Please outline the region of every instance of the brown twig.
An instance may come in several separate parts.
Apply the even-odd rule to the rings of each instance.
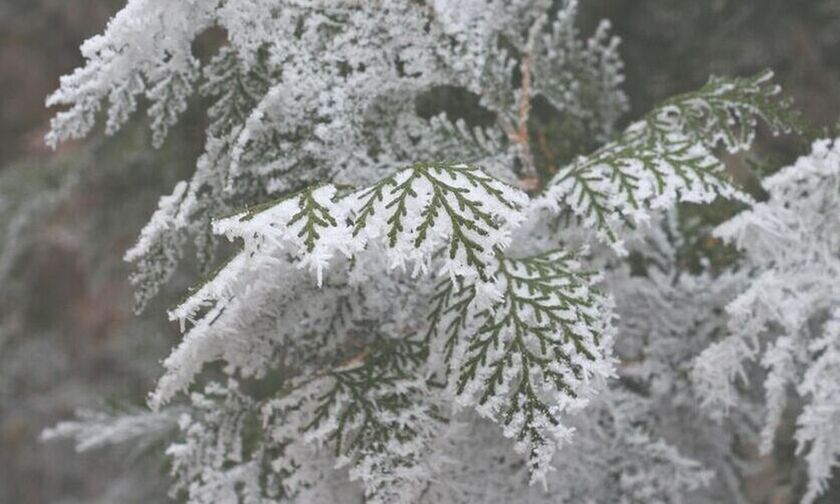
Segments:
[[[554,155],[550,148],[545,134],[541,131],[537,131],[536,134],[538,144],[543,155],[545,156],[547,164],[546,169],[549,174],[554,175],[558,171],[558,167],[552,160],[554,159]]]
[[[531,107],[531,85],[533,53],[536,38],[547,20],[546,14],[537,18],[529,29],[526,45],[521,55],[520,64],[521,83],[516,127],[506,121],[501,124],[511,142],[518,148],[522,169],[519,182],[522,188],[528,190],[536,190],[539,186],[539,179],[530,145],[530,137],[528,129],[528,123]]]

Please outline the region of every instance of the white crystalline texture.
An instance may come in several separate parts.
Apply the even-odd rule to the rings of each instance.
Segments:
[[[758,358],[768,374],[765,383],[768,417],[762,437],[762,449],[769,451],[785,405],[787,387],[795,387],[806,403],[797,423],[796,438],[807,462],[810,481],[804,502],[813,502],[826,488],[831,469],[840,463],[840,446],[832,426],[838,426],[837,354],[840,349],[836,322],[840,303],[838,284],[840,274],[840,140],[823,140],[813,143],[812,152],[764,181],[769,198],[717,228],[719,236],[736,244],[745,254],[755,273],[746,290],[728,306],[730,335],[703,352],[697,359],[694,374],[709,406],[735,407],[738,400],[731,382],[745,375],[745,364]]]
[[[749,202],[751,198],[742,192],[729,180],[722,162],[714,153],[720,146],[732,152],[746,149],[752,142],[757,119],[762,118],[774,133],[791,131],[792,126],[786,119],[784,109],[771,102],[778,89],[767,83],[773,73],[766,72],[755,77],[729,80],[713,78],[700,90],[675,97],[651,112],[643,119],[630,125],[620,137],[559,171],[553,178],[545,195],[536,202],[535,207],[570,214],[586,227],[595,230],[600,239],[613,245],[618,253],[627,253],[622,240],[626,225],[647,224],[653,212],[673,207],[677,202],[707,203],[719,196]]]
[[[774,131],[790,130],[767,74],[741,79],[713,79],[703,89],[669,100],[618,135],[614,125],[627,108],[618,44],[605,21],[585,40],[576,26],[577,2],[541,0],[218,0],[130,0],[105,31],[82,46],[86,65],[65,78],[47,103],[61,106],[46,140],[51,144],[90,133],[99,110],[106,107],[106,133],[114,133],[142,103],[148,103],[153,145],[160,145],[196,90],[208,104],[206,142],[193,175],[164,197],[125,259],[138,267],[133,277],[140,310],[172,276],[194,243],[198,265],[209,270],[222,237],[239,249],[168,313],[185,334],[163,363],[164,372],[148,401],[153,411],[127,417],[94,415],[60,425],[47,436],[76,437],[81,449],[130,439],[178,420],[178,432],[166,452],[172,461],[173,495],[192,503],[346,502],[397,503],[534,501],[672,502],[711,483],[705,464],[734,479],[730,432],[701,425],[696,414],[690,423],[706,452],[696,458],[669,432],[699,391],[733,409],[739,404],[731,381],[742,373],[742,360],[755,358],[770,319],[787,331],[766,354],[771,431],[779,419],[785,386],[802,378],[799,392],[809,398],[798,433],[812,477],[809,496],[820,493],[835,458],[837,433],[819,423],[836,416],[836,329],[805,347],[801,333],[823,311],[836,310],[828,279],[837,278],[837,221],[812,216],[836,215],[837,147],[823,142],[795,173],[785,170],[766,182],[771,198],[720,229],[720,234],[740,240],[757,274],[755,286],[728,306],[735,334],[710,346],[695,367],[696,384],[686,379],[694,355],[715,340],[725,318],[715,311],[742,286],[743,274],[687,275],[677,268],[676,233],[655,231],[679,202],[708,203],[718,196],[749,201],[727,178],[717,153],[748,148],[759,117]],[[544,103],[576,137],[599,149],[559,168],[542,193],[528,113],[535,103]],[[204,61],[192,56],[200,33],[218,27],[227,34],[222,49]],[[629,247],[661,267],[636,276],[600,239],[620,252]],[[618,366],[612,348],[623,341],[644,349]],[[801,377],[802,362],[810,356],[816,359]],[[634,236],[626,228],[651,223]],[[475,110],[459,111],[461,97]]]
[[[320,2],[228,0],[222,2],[184,1],[174,7],[157,0],[132,0],[110,23],[105,33],[90,40],[82,49],[87,65],[62,79],[62,86],[49,98],[49,104],[70,107],[57,113],[47,140],[52,146],[63,139],[84,136],[92,129],[97,110],[108,100],[108,132],[115,131],[137,107],[139,95],[149,99],[155,143],[159,143],[196,87],[211,100],[207,146],[177,213],[170,212],[169,221],[152,223],[129,260],[137,266],[138,309],[169,279],[188,239],[206,241],[209,221],[249,204],[256,188],[277,196],[313,182],[330,178],[355,185],[373,182],[400,164],[448,159],[482,164],[495,175],[507,179],[520,149],[508,140],[510,126],[519,112],[512,57],[499,47],[499,36],[524,50],[521,34],[548,8],[549,2],[531,0],[479,2],[430,2],[428,6],[405,0],[378,2]],[[619,87],[622,73],[614,41],[602,30],[586,44],[566,29],[562,38],[551,38],[533,49],[545,67],[534,68],[534,94],[552,92],[556,82],[571,83],[584,79],[598,90],[570,89],[555,106],[563,113],[574,114],[605,135],[626,106]],[[426,119],[418,115],[413,99],[446,85],[479,94],[482,106],[499,119],[499,124],[472,129],[444,115]],[[190,46],[202,31],[214,25],[226,29],[228,45],[202,69]],[[572,1],[556,14],[567,23],[575,17],[576,4]],[[164,269],[154,264],[162,254],[171,260]],[[161,227],[179,232],[179,240],[160,232]],[[594,106],[604,111],[594,118],[584,113]],[[552,46],[560,53],[541,54]]]

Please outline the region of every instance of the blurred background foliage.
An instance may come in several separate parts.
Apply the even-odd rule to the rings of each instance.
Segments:
[[[155,208],[158,198],[191,172],[203,140],[204,119],[195,105],[161,150],[152,150],[142,120],[109,139],[97,134],[85,141],[66,144],[56,152],[48,152],[42,141],[51,112],[43,106],[46,95],[57,86],[58,77],[80,64],[79,43],[100,31],[123,2],[117,0],[3,0],[0,4],[0,469],[0,503],[163,502],[166,483],[161,462],[132,452],[95,451],[78,455],[68,443],[39,443],[39,431],[81,408],[98,409],[142,404],[160,370],[158,362],[177,339],[177,328],[167,322],[164,312],[197,273],[182,271],[164,294],[140,316],[134,316],[127,267],[121,258]],[[769,67],[815,130],[834,127],[840,117],[840,0],[586,0],[582,2],[582,29],[589,34],[600,18],[610,19],[622,42],[631,110],[625,120],[636,119],[660,99],[701,86],[712,75],[749,75]],[[757,158],[733,158],[730,164],[735,175],[755,186],[754,168],[775,169],[804,151],[808,139],[761,136]],[[759,472],[748,483],[756,502],[788,502],[791,476],[783,469],[794,445],[781,443],[777,455],[758,464]],[[537,135],[547,140],[536,147],[546,166],[556,166],[588,147],[585,139],[563,138],[562,124],[537,118]],[[693,244],[686,260],[696,261],[699,254],[727,256],[727,252],[701,236]],[[693,223],[719,220],[734,211],[731,205],[689,214]]]

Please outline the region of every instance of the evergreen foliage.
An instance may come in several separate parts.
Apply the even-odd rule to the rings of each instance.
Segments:
[[[838,291],[837,275],[840,258],[840,224],[837,220],[840,186],[840,141],[821,140],[814,143],[812,152],[763,181],[770,197],[717,228],[716,233],[722,238],[733,241],[744,252],[746,264],[755,272],[742,293],[727,306],[729,336],[705,349],[697,358],[694,375],[707,405],[733,409],[740,401],[733,381],[748,376],[744,365],[757,359],[765,370],[766,422],[761,434],[761,450],[770,453],[788,401],[788,387],[795,388],[806,404],[797,421],[797,452],[805,456],[810,481],[803,502],[812,502],[827,488],[832,469],[840,463],[840,449],[836,434],[840,412],[837,399]]]
[[[107,132],[115,131],[146,96],[156,146],[177,120],[195,86],[209,103],[206,146],[193,175],[165,196],[126,259],[138,267],[133,278],[140,310],[177,269],[191,242],[208,270],[221,236],[241,247],[168,315],[181,323],[184,338],[163,363],[165,370],[149,400],[152,410],[102,432],[103,417],[58,426],[50,435],[77,436],[80,448],[126,439],[143,420],[178,411],[180,434],[168,447],[175,479],[172,496],[194,502],[425,502],[505,502],[525,491],[536,501],[673,502],[694,491],[735,498],[739,468],[732,451],[744,422],[715,427],[688,408],[700,397],[736,409],[730,382],[759,351],[754,343],[774,320],[787,330],[765,354],[771,432],[780,414],[784,385],[802,377],[801,394],[814,398],[799,419],[811,481],[806,501],[818,496],[837,457],[836,434],[818,421],[836,417],[836,325],[830,281],[836,279],[836,223],[815,220],[837,202],[836,147],[816,143],[813,158],[766,181],[771,197],[718,229],[723,237],[741,237],[754,227],[768,231],[747,243],[745,262],[767,287],[735,295],[753,278],[742,272],[683,271],[677,251],[689,233],[678,224],[679,202],[708,204],[719,197],[754,203],[728,176],[722,157],[751,147],[759,120],[774,133],[796,132],[799,122],[767,72],[748,78],[713,78],[700,90],[669,99],[616,135],[615,124],[626,108],[618,46],[605,22],[585,41],[575,27],[577,2],[530,0],[407,1],[195,1],[131,0],[102,34],[82,46],[88,64],[64,79],[48,103],[70,106],[55,117],[48,143],[85,135],[107,98]],[[537,155],[532,107],[548,102],[547,114],[599,147],[552,171]],[[207,63],[193,57],[190,46],[210,26],[225,29],[227,43]],[[469,122],[435,94],[446,88],[476,99],[479,121]],[[773,318],[796,282],[797,310],[777,321]],[[792,239],[790,248],[760,249],[776,231]],[[696,434],[697,454],[677,431],[681,417]],[[801,334],[816,322],[827,327],[817,338]],[[632,260],[642,260],[643,272],[631,274]],[[434,114],[420,109],[423,101],[435,101]]]

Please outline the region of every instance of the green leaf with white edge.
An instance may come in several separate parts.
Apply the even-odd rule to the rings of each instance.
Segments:
[[[324,269],[337,254],[351,257],[363,250],[383,252],[390,267],[413,265],[415,273],[428,271],[433,258],[444,251],[441,271],[453,276],[488,278],[487,266],[491,264],[496,253],[509,245],[512,231],[524,220],[522,210],[529,200],[525,193],[486,174],[479,167],[450,163],[420,164],[401,170],[371,186],[340,197],[336,186],[329,184],[303,190],[280,201],[215,222],[214,231],[231,239],[241,238],[245,244],[242,255],[269,254],[281,259],[278,251],[291,253],[292,259],[315,273],[320,285]]]
[[[488,269],[497,251],[505,249],[510,244],[510,232],[524,220],[521,210],[528,202],[527,194],[490,176],[477,167],[463,164],[445,163],[416,165],[400,171],[355,194],[355,220],[353,234],[367,239],[384,241],[387,256],[392,267],[414,264],[415,272],[428,270],[432,258],[440,249],[445,248],[443,272],[456,276],[488,278]]]
[[[420,370],[427,356],[426,344],[419,340],[380,338],[368,345],[357,354],[324,373],[309,377],[301,377],[288,394],[271,402],[265,410],[268,414],[267,424],[284,424],[283,412],[293,411],[304,416],[305,421],[300,424],[300,433],[306,443],[325,444],[332,448],[340,466],[349,465],[351,479],[362,479],[368,503],[406,502],[415,500],[429,477],[423,468],[424,460],[431,452],[431,444],[441,427],[442,418],[431,400],[426,380]],[[281,413],[274,419],[271,412]]]
[[[395,267],[415,262],[415,273],[427,269],[433,262],[452,277],[489,279],[496,254],[509,245],[511,229],[522,219],[521,209],[528,198],[524,193],[492,178],[477,168],[465,165],[437,164],[416,166],[402,170],[372,187],[340,196],[335,185],[307,188],[278,202],[261,206],[214,222],[215,232],[243,242],[242,250],[184,302],[170,312],[170,319],[180,321],[183,331],[188,320],[194,324],[185,341],[166,361],[167,372],[153,396],[153,404],[163,404],[190,383],[203,363],[218,357],[218,352],[201,343],[220,339],[224,327],[235,328],[241,314],[254,307],[239,294],[246,291],[251,295],[273,291],[277,278],[302,279],[297,270],[307,268],[321,286],[324,272],[339,255],[352,260],[373,260]],[[201,358],[194,356],[197,346],[203,349]]]
[[[612,309],[610,300],[593,288],[595,276],[582,270],[574,255],[562,250],[522,259],[499,258],[496,263],[495,280],[499,300],[487,309],[477,302],[479,289],[488,288],[477,283],[457,282],[441,283],[432,303],[431,328],[428,337],[445,364],[448,384],[463,405],[473,405],[479,413],[503,425],[506,436],[515,439],[518,451],[528,452],[528,461],[534,480],[544,476],[557,445],[570,436],[570,430],[561,423],[563,413],[583,408],[590,396],[598,391],[598,383],[612,375]]]
[[[762,120],[773,134],[800,132],[805,128],[799,113],[793,109],[791,100],[780,96],[782,88],[771,83],[773,72],[766,70],[754,76],[731,78],[712,76],[707,84],[696,91],[678,95],[666,100],[648,116],[658,116],[663,122],[668,116],[675,122],[675,126],[681,129],[689,136],[704,143],[711,148],[721,146],[731,153],[749,149],[754,141],[758,119]]]
[[[762,119],[774,133],[794,131],[800,128],[797,116],[790,110],[788,101],[778,98],[779,88],[768,83],[773,74],[766,72],[751,78],[714,78],[700,90],[669,99],[637,122],[629,126],[619,138],[561,170],[550,183],[546,193],[535,202],[534,208],[549,208],[575,218],[583,225],[596,231],[600,239],[611,244],[620,252],[624,252],[621,234],[623,228],[646,222],[652,210],[669,208],[680,201],[707,203],[719,196],[746,201],[751,199],[734,186],[716,152],[719,147],[733,153],[748,148],[753,141],[758,117]]]
[[[243,244],[242,249],[202,284],[184,301],[169,312],[170,320],[180,320],[183,327],[184,320],[190,320],[204,307],[223,299],[228,299],[234,295],[236,290],[243,287],[237,281],[247,269],[267,267],[270,262],[288,261],[287,256],[297,259],[303,267],[307,267],[317,276],[319,286],[322,282],[322,271],[337,252],[352,255],[350,231],[346,224],[347,217],[345,208],[336,203],[336,186],[324,185],[307,188],[278,201],[252,208],[248,210],[214,222],[214,232],[225,235],[231,240],[240,239]]]

